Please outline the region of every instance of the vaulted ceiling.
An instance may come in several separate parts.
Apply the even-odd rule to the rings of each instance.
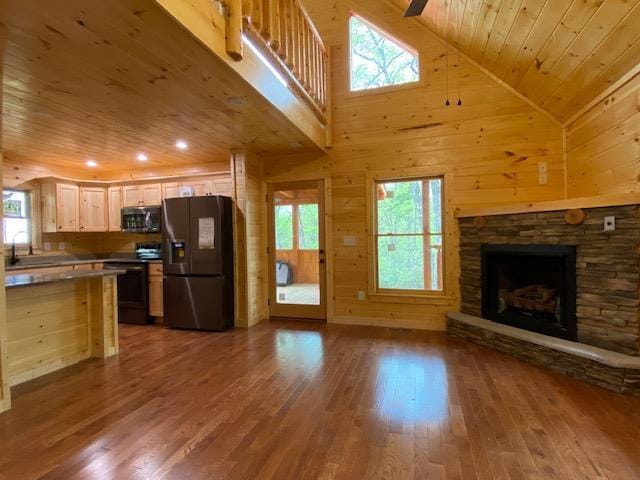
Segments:
[[[640,0],[430,0],[423,14],[418,20],[451,44],[459,47],[464,54],[533,102],[563,122],[571,118],[611,86],[633,72],[637,72],[640,64]],[[409,0],[384,0],[398,7],[399,15],[407,7]]]

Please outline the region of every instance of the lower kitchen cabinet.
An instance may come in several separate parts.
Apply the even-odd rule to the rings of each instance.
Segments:
[[[149,315],[157,318],[156,320],[160,319],[164,316],[163,305],[163,269],[161,264],[150,264],[149,273]]]

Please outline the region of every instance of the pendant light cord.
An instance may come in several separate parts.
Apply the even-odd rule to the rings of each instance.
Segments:
[[[458,59],[457,66],[458,93],[458,100],[457,105],[460,106],[462,105],[461,96],[461,56],[460,51],[461,47],[460,42],[460,38],[462,23],[460,19],[460,9],[459,0],[456,0],[456,23],[458,24],[457,41],[457,55]]]
[[[449,14],[449,2],[448,0],[445,3],[446,9],[446,13],[445,36],[445,49],[446,71],[446,101],[445,105],[448,106],[450,105],[449,96],[449,65],[448,42],[448,36]]]

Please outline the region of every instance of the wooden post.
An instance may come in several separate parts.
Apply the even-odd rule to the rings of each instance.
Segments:
[[[227,0],[226,5],[226,16],[227,20],[226,25],[226,52],[236,61],[241,61],[243,57],[242,30],[243,12],[243,7],[242,0]]]

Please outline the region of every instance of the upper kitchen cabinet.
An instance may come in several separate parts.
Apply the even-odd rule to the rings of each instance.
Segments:
[[[172,198],[180,198],[180,182],[173,182],[171,183],[166,183],[162,184],[162,195],[163,199]]]
[[[162,204],[162,189],[161,184],[146,184],[142,185],[130,185],[122,187],[123,205],[125,207],[152,206],[156,206]]]
[[[106,232],[108,228],[107,189],[100,187],[80,187],[80,231],[87,232]]]
[[[122,221],[121,210],[123,206],[123,188],[119,186],[117,187],[108,187],[108,231],[122,231]]]
[[[215,195],[214,184],[211,179],[204,179],[200,180],[194,180],[183,182],[178,182],[166,183],[162,185],[163,194],[163,198],[177,198],[185,196],[208,196]]]
[[[42,204],[42,224],[43,232],[47,233],[60,232],[78,232],[80,229],[80,190],[78,186],[58,183],[46,183],[41,186]]]

